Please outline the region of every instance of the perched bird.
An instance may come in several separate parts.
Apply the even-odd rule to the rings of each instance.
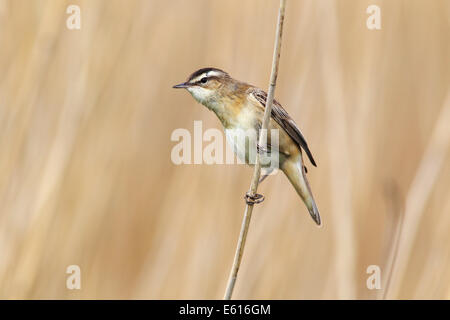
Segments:
[[[230,143],[235,153],[248,164],[255,164],[254,159],[251,155],[250,148],[258,149],[259,154],[269,156],[273,152],[277,152],[279,169],[283,171],[305,204],[312,218],[317,224],[321,226],[321,219],[306,176],[307,170],[303,162],[302,149],[304,150],[312,164],[316,166],[315,161],[304,137],[294,121],[275,99],[273,103],[267,136],[268,143],[264,146],[258,146],[258,137],[262,122],[266,104],[267,96],[266,92],[252,85],[231,78],[229,74],[219,69],[209,67],[200,69],[191,74],[186,82],[173,86],[173,88],[184,88],[199,102],[215,113],[224,127],[227,137],[227,142]],[[247,137],[248,140],[230,138],[229,132],[237,129],[246,131],[252,130],[258,133],[252,137]],[[272,150],[270,130],[278,128],[278,144],[276,150]],[[269,165],[263,167],[266,171],[261,181],[265,179],[274,168]]]

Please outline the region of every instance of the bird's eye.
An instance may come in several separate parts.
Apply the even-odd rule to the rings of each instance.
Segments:
[[[204,84],[205,83],[207,82],[207,77],[204,77],[199,81]]]

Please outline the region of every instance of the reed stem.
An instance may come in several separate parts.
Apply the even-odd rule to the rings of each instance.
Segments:
[[[280,4],[274,50],[273,54],[272,67],[266,105],[262,126],[259,137],[259,144],[260,146],[264,144],[264,138],[262,133],[267,129],[270,118],[276,85],[280,55],[281,41],[282,37],[286,0],[280,0]],[[231,299],[237,278],[238,273],[241,263],[246,241],[254,204],[247,204],[245,210],[240,233],[232,267],[229,278],[224,298],[226,300]],[[253,175],[250,186],[249,193],[252,196],[256,194],[259,182],[261,170],[261,166],[259,152],[257,152]]]

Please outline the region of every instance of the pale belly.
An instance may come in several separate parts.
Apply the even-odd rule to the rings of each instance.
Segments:
[[[253,166],[255,164],[257,151],[258,133],[255,129],[250,129],[235,128],[231,129],[225,129],[226,138],[227,142],[240,160],[245,163]],[[270,152],[264,143],[260,151],[260,159],[262,167],[271,170],[279,168],[279,152]]]
[[[271,171],[280,167],[279,134],[279,130],[268,130],[270,139],[264,139],[261,148],[257,148],[259,137],[259,130],[257,130],[257,124],[254,119],[262,119],[263,115],[263,111],[255,108],[252,106],[249,107],[241,109],[236,118],[229,116],[222,123],[224,126],[227,142],[241,162],[253,166],[256,162],[257,153],[259,152],[260,156],[261,167],[266,171]],[[267,141],[271,141],[269,147],[267,147]],[[269,128],[274,129],[274,127],[271,123]],[[224,119],[219,116],[219,119]]]

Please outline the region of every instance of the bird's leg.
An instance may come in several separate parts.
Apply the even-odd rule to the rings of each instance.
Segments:
[[[265,147],[258,144],[257,145],[257,152],[261,155],[265,154],[269,154],[271,151],[271,147],[272,146],[268,145]],[[274,169],[270,169],[268,170],[262,174],[262,176],[259,181],[260,184],[273,170]]]
[[[253,196],[248,192],[247,191],[244,197],[244,198],[247,204],[257,204],[263,202],[265,198],[264,197],[263,195],[259,194],[254,194]],[[272,173],[273,169],[274,168],[270,168],[268,169],[266,168],[259,181],[259,185],[262,182]]]
[[[271,174],[269,173],[267,174],[263,174],[259,181],[259,185],[260,184]]]
[[[259,184],[260,184],[273,172],[274,168],[268,167],[270,168],[262,168],[261,179],[260,177]]]
[[[257,194],[251,195],[250,192],[246,192],[245,196],[244,197],[245,201],[248,205],[252,205],[257,204],[263,202],[265,198],[262,194]],[[257,144],[256,146],[258,154],[267,154],[271,152],[271,148],[270,144],[268,144],[264,147]],[[272,168],[267,169],[266,167],[265,171],[260,178],[259,183],[258,181],[259,184],[263,182],[271,173],[274,169]]]

